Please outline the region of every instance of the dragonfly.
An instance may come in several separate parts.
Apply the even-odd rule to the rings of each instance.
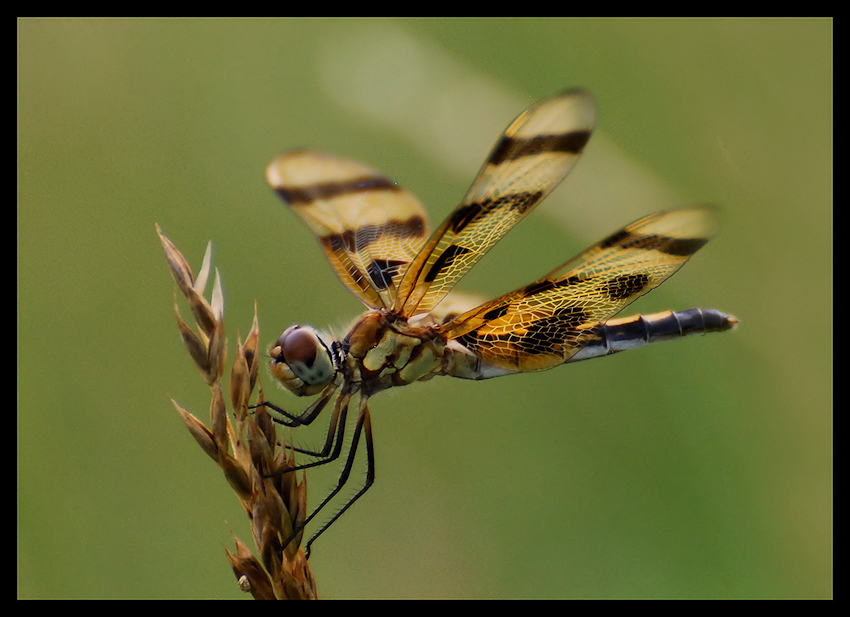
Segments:
[[[616,317],[621,310],[668,279],[716,233],[720,212],[713,206],[692,206],[660,211],[629,224],[532,283],[483,303],[452,288],[518,222],[528,215],[572,170],[589,140],[595,124],[596,108],[592,95],[585,89],[570,89],[538,102],[518,116],[501,135],[460,205],[432,232],[424,209],[415,196],[372,167],[344,157],[308,149],[293,150],[276,157],[265,170],[268,183],[315,235],[336,274],[367,309],[339,340],[307,325],[293,325],[284,331],[270,349],[271,373],[289,392],[317,398],[301,413],[291,413],[267,401],[259,404],[275,411],[275,420],[291,427],[311,424],[325,409],[330,409],[327,434],[320,450],[295,449],[314,460],[285,469],[283,473],[327,464],[342,457],[349,409],[357,410],[351,439],[336,486],[284,544],[296,537],[347,484],[359,449],[365,441],[366,471],[364,483],[309,540],[304,551],[309,556],[312,544],[375,483],[375,461],[369,401],[379,391],[445,375],[472,381],[545,370],[564,364],[607,355],[661,341],[733,329],[739,321],[729,313],[703,308]]]

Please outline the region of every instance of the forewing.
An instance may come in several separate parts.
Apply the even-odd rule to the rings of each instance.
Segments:
[[[322,247],[340,279],[368,306],[375,308],[392,306],[400,278],[423,245],[428,234],[426,215],[419,201],[377,170],[350,159],[312,150],[296,150],[281,155],[272,161],[265,172],[268,183],[317,236]]]
[[[591,96],[586,90],[571,90],[542,101],[521,114],[506,130],[472,185],[462,203],[431,236],[402,279],[394,308],[403,315],[408,316],[429,311],[437,305],[463,275],[506,233],[536,206],[572,169],[589,138],[595,122],[595,105]]]
[[[641,219],[603,240],[538,281],[480,306],[443,325],[441,331],[447,338],[455,340],[488,364],[516,372],[543,370],[563,363],[589,342],[595,340],[603,322],[612,317],[633,301],[658,286],[674,273],[713,236],[718,227],[719,217],[717,210],[707,206],[664,211]]]

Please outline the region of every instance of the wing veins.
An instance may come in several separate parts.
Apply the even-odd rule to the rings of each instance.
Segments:
[[[595,107],[591,95],[583,90],[571,90],[542,101],[521,114],[505,131],[477,176],[461,205],[446,219],[427,241],[400,281],[399,291],[393,309],[405,316],[426,312],[434,308],[468,270],[506,233],[534,208],[572,169],[589,138],[595,121]]]
[[[714,208],[697,206],[660,212],[637,221],[593,246],[540,279],[464,313],[441,326],[441,333],[450,339],[456,340],[491,365],[519,371],[542,370],[564,362],[597,337],[602,324],[637,299],[663,283],[712,237],[717,228],[717,212]]]

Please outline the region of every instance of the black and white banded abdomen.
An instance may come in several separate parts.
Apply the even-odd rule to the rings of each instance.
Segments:
[[[692,308],[684,311],[667,311],[646,315],[640,314],[608,320],[603,325],[598,339],[589,343],[566,362],[573,362],[611,354],[621,351],[638,348],[652,343],[670,340],[693,335],[701,335],[711,332],[719,332],[733,329],[739,321],[733,316],[715,309]]]

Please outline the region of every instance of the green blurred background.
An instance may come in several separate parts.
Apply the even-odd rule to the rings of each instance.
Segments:
[[[832,249],[833,24],[831,20],[490,20],[20,19],[18,33],[17,597],[240,598],[225,552],[232,531],[253,547],[245,516],[222,476],[189,436],[167,396],[206,419],[209,395],[178,338],[172,311],[173,285],[153,226],[158,222],[197,269],[208,239],[223,280],[230,345],[249,329],[256,300],[264,345],[293,322],[341,327],[362,308],[333,276],[314,239],[264,184],[263,168],[282,149],[315,146],[369,162],[421,196],[436,223],[456,205],[499,132],[528,104],[567,87],[585,85],[598,97],[599,127],[574,175],[475,268],[462,288],[495,295],[536,279],[592,242],[641,215],[681,203],[718,202],[726,215],[721,233],[671,281],[630,308],[643,312],[703,305],[731,311],[743,322],[736,332],[688,340],[536,374],[477,383],[443,379],[385,393],[372,400],[378,478],[375,487],[316,544],[312,561],[321,597],[788,598],[833,596]],[[331,470],[309,475],[311,502],[316,503],[334,478]],[[274,388],[266,371],[266,390],[292,409],[301,403]]]

